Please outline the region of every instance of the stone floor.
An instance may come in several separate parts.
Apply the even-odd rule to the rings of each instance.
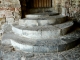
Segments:
[[[74,48],[71,49],[66,51],[53,53],[29,53],[23,52],[19,50],[14,50],[16,49],[12,47],[14,46],[1,45],[1,42],[0,45],[0,60],[80,60],[80,44]],[[2,29],[4,29],[5,33],[11,30],[11,27],[10,27],[5,24],[6,26]],[[5,29],[6,28],[8,29]],[[74,33],[74,35],[75,35],[75,34]],[[11,37],[10,36],[10,38],[11,38]],[[14,37],[13,36],[13,38],[14,38]],[[6,42],[5,41],[5,43],[6,43]]]
[[[45,54],[41,53],[27,53],[20,51],[16,51],[12,46],[8,46],[2,45],[0,43],[0,60],[80,60],[80,45],[79,45],[74,48],[67,51],[54,53],[43,53]]]

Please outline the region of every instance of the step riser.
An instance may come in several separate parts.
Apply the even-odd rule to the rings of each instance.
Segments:
[[[50,39],[51,37],[53,39],[58,37],[67,34],[67,33],[70,29],[72,27],[73,24],[72,22],[68,22],[64,24],[55,25],[55,26],[48,26],[48,27],[44,27],[42,28],[42,27],[39,27],[40,28],[36,27],[36,29],[33,28],[33,30],[31,28],[28,30],[28,28],[22,29],[22,28],[15,27],[14,25],[12,26],[12,30],[14,33],[24,37],[31,38],[31,39]],[[63,27],[63,25],[65,26]],[[58,26],[60,26],[58,27]],[[66,25],[67,25],[67,26]],[[45,29],[44,29],[45,28]]]
[[[45,16],[50,16],[48,15],[27,15],[24,17],[29,18],[40,18],[44,16],[47,17]]]
[[[35,17],[31,18],[19,19],[19,25],[24,26],[32,27],[36,26],[40,26],[51,25],[59,24],[65,22],[66,22],[66,17],[65,16],[57,15],[57,17],[55,16],[49,16],[47,17],[43,16],[39,18],[33,18]],[[35,15],[30,15],[33,16]],[[60,17],[59,18],[59,16],[60,16]]]
[[[53,25],[62,23],[66,21],[67,20],[62,20],[61,18],[60,22],[56,22],[58,21],[55,19],[51,20],[19,20],[19,25],[24,26],[31,27],[38,26],[42,26]]]
[[[26,44],[21,44],[16,42],[13,40],[11,40],[11,41],[12,47],[13,45],[16,49],[17,50],[21,50],[28,53],[55,53],[64,51],[72,48],[78,45],[79,44],[80,44],[79,42],[78,44],[79,40],[80,39],[77,40],[67,44],[58,45],[50,46],[36,46],[26,45],[28,44],[24,45]]]
[[[80,29],[78,30],[77,28],[76,31],[72,32],[68,34],[67,33],[73,26],[74,23],[72,21],[64,22],[66,21],[65,17],[60,15],[51,16],[47,15],[49,16],[45,15],[37,15],[33,14],[35,15],[26,15],[27,18],[25,19],[21,19],[19,20],[19,24],[14,23],[10,24],[10,27],[7,26],[9,25],[4,25],[5,28],[4,29],[5,34],[4,32],[2,39],[2,44],[8,44],[12,46],[17,50],[21,50],[28,53],[55,53],[67,50],[74,47],[79,44],[80,33]],[[7,23],[8,21],[9,23],[14,21],[11,17],[9,21],[9,19],[7,19]],[[10,29],[8,28],[12,28],[13,29]],[[61,23],[63,24],[60,24]]]

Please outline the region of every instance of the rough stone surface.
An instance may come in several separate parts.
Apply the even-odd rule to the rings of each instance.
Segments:
[[[51,41],[53,40],[47,41],[49,40],[45,41],[44,40],[40,41],[40,39],[38,42],[32,41],[34,42],[30,41],[27,41],[28,45],[29,43],[32,44],[32,42],[34,46],[38,46],[37,45],[40,47],[31,47],[30,45],[28,51],[29,52],[33,50],[29,50],[30,48],[34,48],[33,51],[33,52],[38,52],[38,51],[41,52],[46,52],[44,51],[49,52],[53,52],[53,48],[56,52],[57,50],[57,53],[46,53],[48,54],[44,53],[40,54],[40,53],[38,54],[34,53],[25,53],[21,51],[16,51],[14,47],[5,45],[1,45],[1,43],[0,44],[0,60],[12,60],[10,59],[15,60],[80,60],[80,44],[79,46],[74,48],[74,49],[69,50],[66,49],[71,48],[77,45],[78,43],[79,45],[79,40],[75,40],[78,39],[80,36],[80,30],[75,33],[77,34],[73,33],[72,36],[70,33],[67,37],[66,35],[62,37],[61,36],[62,40],[58,41],[60,40],[54,40],[54,42]],[[5,0],[0,0],[0,7],[1,5],[0,10],[0,24],[3,24],[3,22],[7,21],[10,23],[14,21],[8,21],[10,19],[6,20],[8,18],[13,18],[13,16],[15,20],[18,20],[20,18],[20,14],[21,10],[20,1],[18,0],[14,1],[16,0],[7,0],[3,1]],[[61,13],[61,9],[63,9],[60,7],[64,7],[65,8],[65,12],[66,14],[64,15],[70,16],[74,14],[74,13],[79,11],[80,9],[80,8],[76,8],[79,7],[79,0],[75,0],[77,1],[73,0],[71,3],[71,0],[69,0],[67,3],[67,0],[63,1],[64,0],[54,0],[52,4],[53,7],[54,5],[55,10],[56,10],[60,13]],[[16,34],[11,35],[11,36],[6,34],[12,33],[11,30],[11,25],[5,25],[7,26],[3,27],[3,31],[4,29],[3,33],[6,39],[5,40],[4,39],[5,43],[10,43],[11,41],[15,41],[16,42],[21,43],[21,42],[23,43],[25,42],[26,43],[24,40],[23,42],[21,38],[20,37],[22,37],[21,36],[17,37],[16,35]],[[36,25],[37,25],[42,24],[40,25],[52,24],[54,24],[50,21],[51,22],[47,22],[44,24],[45,20],[43,23],[41,20],[39,24],[37,24],[35,21]],[[51,44],[54,45],[52,44],[53,42],[55,46],[56,44],[59,45],[56,43],[63,44],[68,44],[67,46],[65,45],[61,45],[57,46],[57,48],[52,47]],[[53,22],[61,23],[64,22],[64,19],[63,19],[57,18],[63,21],[61,21],[61,22],[57,20]],[[25,48],[26,47],[24,43],[24,46],[22,43],[22,46],[21,48],[21,44],[18,45],[18,46],[20,45],[21,49]],[[64,29],[61,29],[61,33],[64,35],[65,32],[62,32],[65,30],[66,31],[65,27]],[[58,50],[61,51],[65,50],[64,49],[68,51],[60,52],[58,52]],[[42,16],[35,16],[31,18],[41,17]],[[8,40],[8,38],[10,38],[15,40],[8,41],[11,39]],[[43,44],[44,45],[48,45],[48,46],[44,48]],[[21,41],[20,41],[18,40],[19,38],[21,39]],[[43,8],[43,12],[45,11]],[[17,38],[13,38],[16,36]],[[31,24],[34,25],[35,27],[35,24]],[[23,4],[24,6],[26,5],[24,4]],[[12,6],[16,5],[15,6],[15,7]],[[78,20],[79,20],[80,20],[79,17]],[[11,37],[12,35],[14,37]],[[46,48],[48,47],[49,49]],[[52,16],[51,14],[50,16]],[[78,21],[79,23],[80,21]],[[60,28],[62,28],[61,26]],[[2,33],[1,31],[0,33]],[[30,19],[30,16],[29,17]],[[0,37],[1,38],[1,35]],[[59,49],[60,48],[62,49]],[[0,41],[1,42],[1,40]]]
[[[48,53],[62,51],[67,50],[71,48],[72,48],[78,44],[79,44],[80,31],[78,30],[74,32],[66,35],[64,36],[59,37],[56,39],[29,39],[24,37],[18,36],[18,35],[11,32],[5,33],[7,34],[4,33],[3,35],[2,44],[6,44],[13,45],[18,51],[19,49],[25,52],[37,52],[35,53],[39,52],[37,53],[43,52],[44,53],[48,52]]]
[[[0,45],[0,59],[3,60],[12,60],[10,59],[15,60],[19,60],[23,59],[28,60],[80,60],[80,45],[78,45],[78,46],[74,48],[63,52],[51,53],[44,53],[46,54],[42,53],[27,53],[20,51],[16,51],[12,46]]]
[[[8,32],[12,30],[12,28],[10,24],[5,23],[5,24],[2,25],[1,28],[4,32]]]
[[[18,0],[5,0],[7,1],[0,0],[0,18],[1,19],[1,18],[7,20],[11,20],[7,18],[14,18],[15,21],[17,19],[18,21],[21,17],[21,8],[20,1]],[[2,21],[3,21],[5,20],[1,20]],[[16,13],[16,14],[15,15],[15,13]],[[18,16],[19,16],[19,17],[18,18]],[[1,22],[1,23],[2,23],[3,22]]]
[[[66,21],[65,17],[66,19],[66,17],[61,15],[51,16],[40,15],[40,17],[37,16],[35,19],[35,14],[29,16],[32,16],[32,18],[29,18],[19,19],[19,25],[23,26],[27,26],[31,27],[36,26],[40,26],[51,25],[58,24],[62,23]],[[27,15],[26,14],[26,16],[27,16]]]
[[[6,22],[9,24],[13,24],[14,22],[14,18],[6,18]]]
[[[17,25],[13,25],[12,27],[12,31],[17,34],[28,38],[35,39],[44,39],[55,38],[61,35],[65,35],[69,29],[70,29],[73,24],[73,22],[71,20],[70,22],[62,23],[64,24],[59,24],[52,26],[53,25],[49,26],[41,26],[29,27],[25,27]],[[30,22],[31,22],[31,21],[30,20]]]
[[[61,22],[58,22],[58,23],[58,24],[53,25],[46,25],[48,20],[46,20],[46,21],[42,18],[43,19],[41,20],[46,22],[44,22],[44,26],[42,22],[39,20],[34,20],[38,18],[37,17],[39,17],[39,19],[41,19],[41,17],[43,15],[37,15],[37,16],[34,14],[32,14],[36,17],[35,18],[28,18],[24,19],[24,20],[20,19],[20,23],[24,26],[19,26],[21,25],[14,23],[16,24],[4,24],[2,27],[2,28],[4,31],[3,35],[2,40],[1,39],[2,44],[14,46],[15,49],[16,47],[16,50],[22,50],[24,52],[40,53],[47,53],[58,52],[62,51],[67,50],[74,47],[75,46],[79,44],[79,39],[80,31],[79,31],[80,29],[76,29],[76,30],[67,34],[66,33],[70,30],[73,25],[73,21],[68,21],[63,23]],[[58,21],[57,18],[62,20],[62,21],[64,20],[62,15],[57,15],[59,16],[49,16],[44,18],[49,19],[56,19]],[[26,21],[27,21],[28,27],[27,25],[25,26],[22,24]],[[29,17],[33,17],[31,14]],[[40,27],[39,25],[41,23],[42,25]],[[31,23],[32,21],[32,24],[29,25],[29,23]],[[30,25],[34,25],[35,26],[30,26]],[[30,20],[26,20],[27,19],[31,19]],[[75,36],[74,38],[74,34],[76,34]],[[62,23],[60,25],[59,23]],[[7,30],[8,29],[10,30]]]
[[[33,14],[29,15],[26,15],[26,18],[39,18],[45,16],[45,15],[41,15],[35,14],[31,15]],[[47,16],[48,15],[46,15],[46,16]]]

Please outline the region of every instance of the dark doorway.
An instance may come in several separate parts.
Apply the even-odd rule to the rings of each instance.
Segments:
[[[21,5],[22,17],[23,18],[25,18],[25,15],[30,13],[30,9],[33,9],[34,12],[34,9],[40,9],[51,8],[52,6],[52,0],[20,0]]]
[[[52,7],[52,0],[28,0],[26,4],[27,4],[27,8],[48,8]]]

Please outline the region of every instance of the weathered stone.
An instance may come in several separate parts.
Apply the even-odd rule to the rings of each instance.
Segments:
[[[1,51],[1,59],[4,59],[4,60],[10,60],[13,59],[13,60],[21,60],[22,57],[25,58],[26,60],[42,60],[43,59],[43,60],[46,59],[46,60],[67,60],[68,59],[68,60],[75,60],[73,55],[76,55],[76,54],[74,54],[74,52],[77,52],[77,54],[80,54],[80,52],[78,52],[79,50],[76,50],[78,48],[79,49],[80,48],[80,46],[79,47],[75,47],[74,49],[71,49],[63,52],[60,52],[61,53],[57,52],[57,53],[48,53],[46,54],[46,53],[33,53],[33,54],[32,53],[25,53],[21,51],[13,51],[11,52],[11,51],[8,51],[11,47],[8,46],[6,45],[5,46],[0,46],[0,51]],[[66,57],[66,55],[68,55],[68,54],[73,57],[69,59],[69,57]],[[76,58],[76,60],[80,60],[80,57],[79,58]],[[72,51],[72,50],[75,50],[75,51]],[[6,48],[5,46],[7,46]],[[33,57],[32,55],[34,55]],[[30,57],[31,55],[32,57]],[[30,55],[30,56],[27,55]],[[32,54],[32,55],[31,54]]]
[[[0,18],[4,18],[11,17],[9,18],[15,17],[16,17],[16,14],[13,13],[17,12],[18,13],[17,15],[18,17],[14,19],[16,20],[17,18],[20,19],[21,17],[20,12],[21,14],[21,8],[20,1],[18,0],[13,0],[15,1],[11,0],[7,0],[5,1],[1,0],[0,7]]]
[[[13,24],[14,22],[14,18],[6,18],[6,22],[9,24]]]
[[[12,40],[11,39],[11,43],[14,47],[24,51],[24,52],[28,51],[26,52],[33,52],[33,46],[27,45],[23,45],[16,42]],[[14,46],[14,44],[15,44],[15,45]],[[27,48],[26,49],[26,47],[27,47]]]
[[[14,15],[12,11],[7,10],[6,9],[5,14],[6,12],[5,17],[8,18],[14,17]]]
[[[23,56],[22,58],[21,56],[21,60],[25,60],[27,59]]]
[[[17,20],[21,19],[21,12],[17,13],[15,11],[14,14],[15,20]]]
[[[1,25],[1,20],[0,22],[0,27]]]
[[[42,39],[36,39],[38,40],[34,39],[28,39],[24,37],[16,35],[17,34],[12,33],[8,33],[3,36],[3,41],[2,39],[3,43],[5,41],[7,43],[6,41],[10,42],[9,41],[10,39],[11,43],[10,44],[14,46],[16,50],[22,50],[24,52],[31,52],[36,53],[34,52],[41,53],[49,53],[56,52],[54,53],[59,52],[66,50],[67,50],[75,46],[73,42],[75,42],[79,40],[76,40],[80,37],[76,38],[76,35],[75,37],[76,39],[74,39],[71,41],[67,42],[68,43],[63,42],[63,39],[59,38],[55,40],[56,39],[49,40],[51,39],[44,39],[46,40]],[[66,38],[66,42],[68,40],[68,38],[64,36],[62,36]],[[65,36],[70,36],[69,34]],[[73,34],[71,35],[72,36],[73,36]],[[72,39],[74,37],[71,38]],[[78,33],[77,32],[77,34],[78,34]],[[79,35],[80,35],[80,34],[79,33]]]
[[[0,20],[1,24],[6,22],[6,18],[0,18]]]
[[[0,18],[4,18],[5,13],[4,12],[6,11],[2,10],[0,12]]]
[[[19,14],[21,10],[21,8],[20,7],[16,7],[15,10],[15,12]]]
[[[38,22],[35,20],[20,20],[22,21],[22,25],[27,26],[33,27],[34,26],[38,26]],[[21,25],[20,23],[19,25]],[[19,22],[20,22],[20,21],[19,20]],[[31,23],[32,22],[34,23]],[[23,25],[23,23],[24,23],[24,24]]]
[[[41,26],[37,27],[39,26],[31,27],[23,27],[25,26],[21,27],[23,26],[13,25],[12,28],[13,32],[25,37],[29,38],[33,39],[31,38],[36,39],[43,39],[56,38],[61,35],[62,35],[66,34],[69,29],[73,24],[72,22],[66,22],[68,23],[59,24],[52,26]],[[27,21],[31,22],[32,20],[28,21],[30,20]],[[36,22],[35,21],[35,20],[32,21]],[[34,23],[33,22],[33,24],[34,24]],[[20,31],[20,32],[19,33],[19,31]],[[21,31],[22,31],[22,32],[21,33]]]
[[[30,26],[41,26],[50,25],[59,24],[65,22],[66,20],[65,16],[59,15],[54,16],[50,16],[42,15],[43,14],[39,15],[41,17],[38,17],[38,15],[33,14],[35,15],[27,15],[25,16],[29,16],[29,19],[28,17],[23,19],[19,19],[19,25]],[[30,17],[31,16],[31,19]],[[34,17],[35,16],[37,17]],[[33,22],[34,22],[34,23],[33,24]]]
[[[12,30],[11,25],[6,23],[4,23],[1,27],[1,28],[4,32],[8,32]]]
[[[40,15],[32,14],[34,15],[30,14],[32,15],[27,15],[24,17],[29,18],[39,18],[44,16],[45,15]]]
[[[13,26],[12,30],[18,32],[14,34],[17,34],[22,35],[22,30],[18,29],[14,27]]]
[[[77,45],[77,44],[74,43],[77,42],[78,42],[79,36],[80,34],[75,32],[73,33],[78,34],[78,38],[77,35],[75,36],[73,40],[71,40],[69,42],[69,38],[68,38],[65,36],[70,36],[70,39],[71,39],[74,37],[71,37],[72,36],[74,35],[71,33],[70,34],[72,35],[67,34],[65,34],[69,31],[69,27],[70,29],[73,25],[73,22],[71,21],[65,22],[66,20],[65,21],[65,16],[60,15],[52,16],[47,16],[43,18],[42,15],[38,15],[32,14],[35,16],[28,16],[28,18],[22,19],[19,20],[19,24],[10,24],[10,23],[14,21],[14,19],[10,18],[11,19],[7,19],[5,20],[9,23],[12,29],[11,28],[9,32],[9,29],[6,33],[6,31],[4,31],[2,42],[7,42],[4,44],[9,44],[13,46],[15,46],[13,47],[17,50],[22,50],[23,52],[36,53],[34,52],[41,53],[46,53],[59,52],[70,49],[71,48]],[[19,13],[18,10],[16,11],[17,15]],[[8,29],[6,25],[4,30],[6,30],[6,28]],[[9,40],[8,41],[8,42],[5,41]],[[65,39],[62,38],[64,37]],[[62,21],[59,21],[60,20]]]

